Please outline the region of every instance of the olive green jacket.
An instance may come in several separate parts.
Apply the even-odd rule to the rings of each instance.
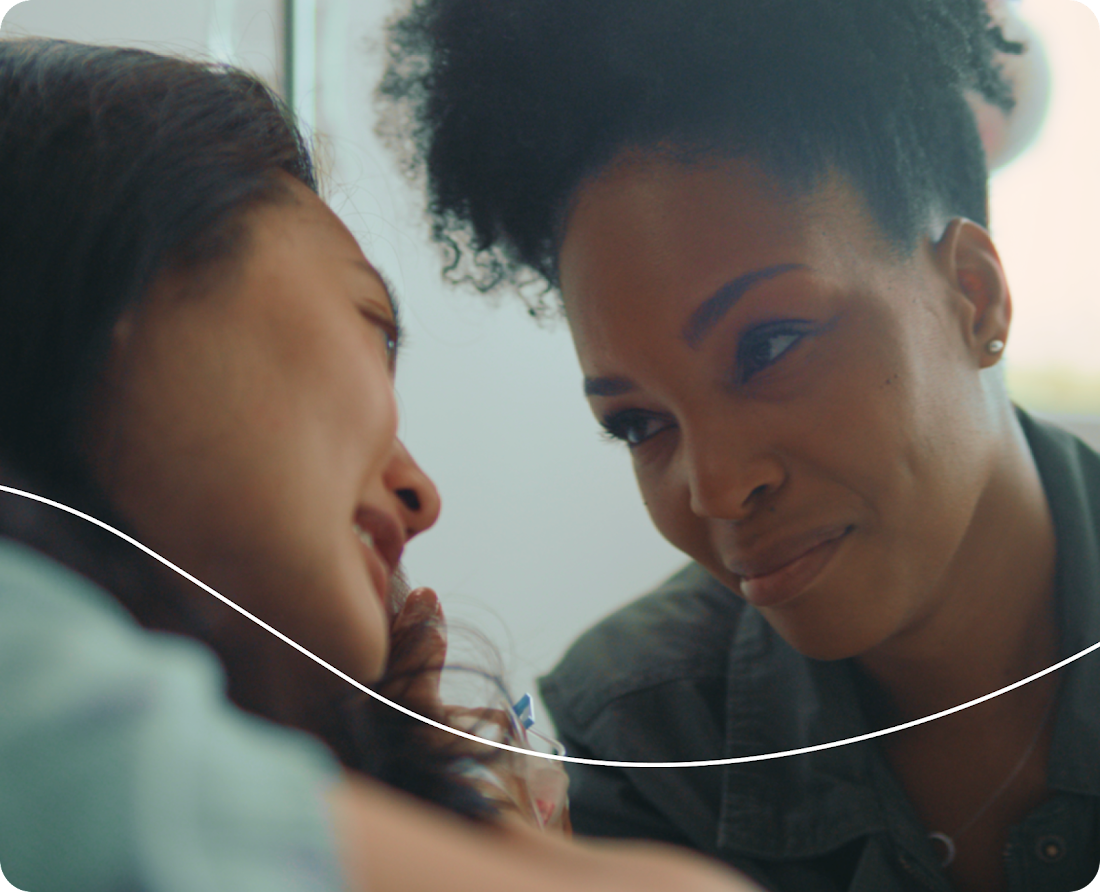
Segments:
[[[570,755],[617,761],[682,761],[726,758],[788,750],[851,737],[873,730],[864,715],[851,661],[823,662],[804,658],[786,644],[760,614],[693,564],[652,593],[621,610],[582,635],[540,688]],[[716,767],[631,769],[570,765],[573,824],[580,834],[662,840],[685,845],[726,861],[778,892],[900,892],[904,890],[951,890],[931,842],[875,741],[793,757]],[[1048,770],[1053,796],[1012,829],[1005,856],[1011,892],[1059,892],[1084,888],[1096,876],[1100,857],[1100,654],[1099,650],[1069,665],[1064,674]],[[1100,640],[1100,457],[1071,435],[1020,415],[1049,498],[1058,540],[1058,591],[1063,655],[1069,657]]]

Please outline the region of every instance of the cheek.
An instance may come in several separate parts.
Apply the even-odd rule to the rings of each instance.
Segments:
[[[321,340],[320,355],[325,359],[319,364],[314,357],[314,366],[319,368],[303,394],[303,403],[325,412],[327,424],[336,444],[348,447],[362,460],[372,460],[376,453],[388,455],[397,432],[397,409],[393,381],[383,353],[377,347],[370,332],[340,330]]]
[[[853,550],[852,586],[895,612],[913,611],[942,575],[964,536],[983,473],[975,464],[972,444],[958,434],[967,426],[957,418],[953,400],[947,399],[917,364],[892,372],[887,361],[878,366],[886,373],[872,378],[861,399],[848,400],[841,422],[823,431],[817,440],[818,467],[840,484],[839,495],[850,503],[854,521],[860,530],[858,551]]]
[[[685,482],[681,481],[673,469],[665,468],[659,470],[648,468],[636,462],[633,468],[646,509],[656,528],[667,541],[694,559],[708,566],[712,558],[707,523],[692,511],[689,490]]]
[[[384,498],[386,474],[392,460],[398,425],[398,412],[390,378],[384,370],[364,369],[361,362],[344,369],[344,377],[333,377],[326,386],[304,398],[309,411],[313,411],[314,424],[306,442],[300,444],[308,458],[308,464],[302,467],[303,487],[315,490],[301,493],[303,499],[314,499],[316,510],[329,512],[328,522],[346,526],[361,500]]]
[[[305,361],[280,367],[271,386],[257,396],[257,406],[248,410],[261,432],[258,446],[274,460],[282,461],[285,478],[279,489],[308,505],[306,518],[329,529],[330,522],[349,522],[357,500],[363,497],[365,487],[382,474],[397,432],[396,400],[388,370],[382,359],[365,350],[363,342],[345,332],[334,332],[332,337],[321,339]]]
[[[391,454],[397,437],[398,421],[398,412],[396,398],[392,380],[386,371],[376,368],[368,378],[365,390],[352,401],[359,407],[364,448],[370,450],[366,453],[375,461],[387,460]]]
[[[199,537],[204,517],[219,516],[223,507],[233,505],[236,488],[247,484],[248,478],[241,479],[241,432],[260,424],[246,395],[251,389],[239,373],[240,357],[250,354],[251,346],[246,339],[236,350],[216,351],[216,341],[195,338],[187,326],[177,325],[143,331],[118,361],[114,382],[105,402],[105,428],[92,440],[93,462],[110,497],[147,534],[169,548]]]

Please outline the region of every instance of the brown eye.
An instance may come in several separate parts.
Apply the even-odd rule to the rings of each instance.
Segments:
[[[635,447],[674,426],[672,422],[661,416],[634,410],[627,410],[604,418],[601,423],[608,438],[625,442],[630,447]]]
[[[369,310],[360,310],[363,316],[382,336],[385,353],[391,366],[395,363],[401,338],[401,334],[395,321],[381,316]]]
[[[387,331],[383,329],[384,344],[387,355],[391,361],[396,358],[398,339],[396,333]]]
[[[740,381],[746,382],[754,375],[776,362],[802,339],[807,333],[804,327],[785,322],[772,325],[762,326],[747,333],[742,340],[738,350],[737,361]]]

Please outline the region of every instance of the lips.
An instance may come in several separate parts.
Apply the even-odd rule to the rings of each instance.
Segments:
[[[831,526],[780,542],[756,553],[725,561],[727,568],[741,579],[739,589],[743,597],[757,607],[778,606],[799,596],[822,572],[853,528],[849,526]]]
[[[375,588],[380,598],[385,602],[389,588],[390,581],[397,568],[405,543],[405,537],[399,525],[386,513],[370,507],[362,507],[357,510],[353,522],[353,529],[361,544],[365,560]]]

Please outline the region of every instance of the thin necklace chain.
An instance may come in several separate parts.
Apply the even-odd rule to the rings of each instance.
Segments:
[[[949,835],[939,831],[928,834],[930,839],[941,842],[946,846],[947,853],[940,866],[947,867],[953,862],[955,855],[955,844],[957,840],[977,823],[977,822],[1000,797],[1006,792],[1030,759],[1038,745],[1040,739],[1053,711],[1053,707],[1057,699],[1056,694],[1053,694],[1044,711],[1043,716],[1026,750],[1018,762],[1006,778],[973,815],[954,833]]]

